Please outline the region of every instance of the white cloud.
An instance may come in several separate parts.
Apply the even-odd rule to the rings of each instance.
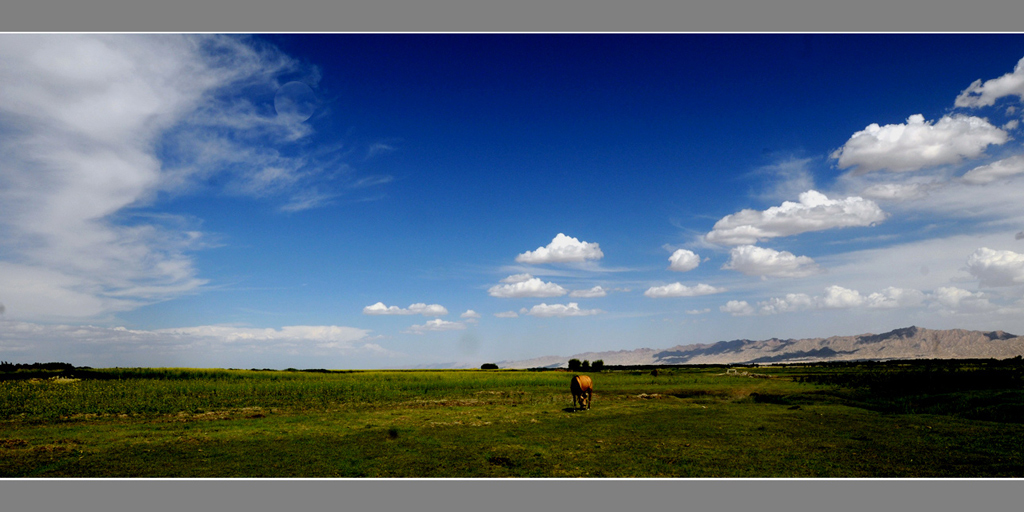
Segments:
[[[708,242],[727,245],[749,245],[761,240],[835,228],[857,226],[867,226],[885,219],[887,215],[873,201],[854,196],[839,200],[830,199],[820,192],[810,190],[800,194],[798,203],[786,201],[779,206],[760,211],[748,209],[723,217],[705,237]]]
[[[548,297],[561,296],[566,294],[567,290],[557,284],[550,282],[544,282],[538,278],[530,278],[525,280],[518,280],[509,284],[500,285],[496,285],[487,290],[490,296],[502,298],[543,297]]]
[[[1018,175],[1024,173],[1024,155],[1017,155],[1012,157],[1007,158],[985,165],[974,168],[964,174],[961,178],[964,182],[977,185],[990,183],[994,181]]]
[[[498,318],[517,318],[519,315],[514,311],[505,311],[507,312],[503,312],[495,313],[494,316]]]
[[[856,167],[855,172],[860,173],[883,170],[898,172],[913,171],[928,167],[959,163],[964,157],[971,158],[978,157],[989,144],[1003,144],[1009,140],[1008,134],[982,118],[957,114],[944,116],[936,123],[926,122],[921,114],[909,116],[905,124],[893,124],[882,126],[872,124],[854,134],[843,147],[833,153],[830,158],[837,159],[839,168]]]
[[[883,183],[869,186],[862,191],[860,195],[866,198],[878,200],[904,200],[917,199],[924,196],[928,187],[922,184],[914,183]]]
[[[572,302],[567,305],[563,304],[556,304],[548,305],[545,303],[533,306],[530,310],[525,313],[532,316],[543,317],[559,317],[582,316],[588,316],[603,313],[603,311],[598,309],[580,309],[577,303]]]
[[[528,251],[517,256],[515,262],[531,264],[579,262],[590,259],[600,259],[604,256],[597,243],[581,242],[576,238],[559,233],[546,247],[540,247],[534,251]]]
[[[824,308],[843,309],[855,307],[862,305],[866,299],[860,295],[859,291],[842,287],[837,285],[833,285],[826,288],[824,297],[817,298],[819,305]]]
[[[16,297],[6,305],[22,319],[94,317],[164,300],[197,290],[207,281],[199,278],[188,252],[204,246],[202,234],[185,226],[184,218],[142,216],[134,208],[152,203],[161,191],[185,192],[196,177],[225,171],[233,184],[263,189],[274,183],[283,194],[295,189],[298,160],[282,158],[271,146],[309,134],[309,125],[284,121],[261,113],[251,101],[229,93],[240,90],[273,93],[282,73],[316,73],[276,50],[247,37],[229,36],[156,34],[5,34],[0,37],[0,177],[0,232],[0,252],[6,262],[45,278],[35,287],[5,288],[2,293]],[[199,164],[207,147],[232,161],[215,168]],[[41,308],[31,305],[50,297],[51,303]]]
[[[746,275],[757,276],[792,277],[803,277],[823,272],[821,268],[809,257],[803,256],[798,257],[787,251],[780,251],[748,245],[744,245],[730,249],[730,260],[721,268],[731,270],[735,270]]]
[[[871,293],[866,299],[865,304],[867,308],[882,309],[889,309],[909,307],[914,307],[922,304],[925,298],[925,294],[918,290],[889,287],[879,292]]]
[[[971,292],[955,287],[940,287],[931,294],[930,298],[934,300],[938,306],[947,311],[957,313],[975,313],[991,311],[996,308],[982,292]]]
[[[674,271],[685,272],[697,268],[700,262],[700,257],[693,252],[685,249],[678,249],[669,257],[670,265],[668,269]]]
[[[607,291],[600,286],[596,286],[588,290],[575,290],[570,293],[569,296],[572,297],[591,298],[604,297],[607,295]]]
[[[770,315],[820,309],[848,309],[864,307],[871,309],[891,309],[921,306],[927,296],[918,290],[889,287],[880,292],[876,292],[864,297],[859,291],[834,285],[826,288],[824,296],[813,296],[802,293],[790,293],[782,297],[775,297],[758,302],[754,308],[744,301],[731,301],[737,303],[721,310],[731,313],[735,316],[760,315]]]
[[[718,309],[723,312],[729,313],[734,316],[749,316],[754,313],[754,309],[745,301],[730,300]]]
[[[757,304],[757,311],[761,314],[766,315],[800,311],[813,308],[815,304],[815,299],[806,294],[800,293],[793,294],[791,293],[782,298],[772,298]]]
[[[526,273],[517,274],[511,275],[501,280],[500,282],[505,283],[517,283],[527,281],[533,278],[532,274]]]
[[[695,315],[699,315],[706,314],[710,312],[710,308],[703,308],[705,309],[695,310],[688,310],[687,309],[686,314]]]
[[[473,310],[468,310],[461,314],[460,318],[464,318],[466,323],[477,324],[481,315]]]
[[[246,366],[290,356],[392,356],[396,354],[373,342],[369,330],[334,325],[312,326],[285,326],[278,329],[215,325],[149,330],[82,325],[41,324],[7,320],[0,322],[0,345],[4,351],[22,354],[36,360],[61,360],[89,366],[120,366],[131,365],[172,366],[176,364],[187,366],[210,365],[212,360],[227,366]]]
[[[973,275],[978,278],[981,285],[990,287],[1011,286],[1024,283],[1024,255],[1012,251],[1004,250],[999,251],[990,249],[986,247],[981,247],[968,257],[967,262],[968,271]]]
[[[396,306],[387,306],[381,302],[363,308],[363,314],[368,315],[410,315],[421,314],[424,316],[443,316],[448,314],[448,310],[444,307],[438,304],[434,304],[428,305],[424,303],[416,303],[411,305],[407,308],[400,308]]]
[[[727,290],[702,283],[692,287],[686,286],[676,281],[676,283],[660,286],[650,287],[643,295],[653,298],[682,297],[689,297],[720,293]]]
[[[755,177],[766,177],[764,184],[759,187],[760,191],[757,196],[765,200],[783,200],[815,187],[813,176],[809,166],[812,159],[790,157],[777,163],[757,169],[751,174]]]
[[[1012,72],[997,78],[983,82],[979,78],[959,94],[955,100],[955,107],[977,107],[992,106],[996,100],[1006,96],[1014,95],[1024,99],[1024,57],[1017,64]]]
[[[459,330],[467,329],[464,323],[458,322],[451,322],[439,319],[431,320],[422,325],[413,325],[406,331],[402,331],[405,333],[418,334],[422,334],[425,332],[437,332]]]

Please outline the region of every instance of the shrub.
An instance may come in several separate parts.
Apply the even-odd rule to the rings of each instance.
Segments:
[[[569,371],[580,370],[581,366],[581,364],[580,360],[573,358],[568,361],[568,367]]]
[[[602,360],[595,360],[591,365],[591,370],[595,372],[599,372],[603,370],[604,366],[604,361]]]
[[[481,369],[485,370],[492,369],[496,369],[500,368],[494,363],[486,363],[482,365],[481,364]]]

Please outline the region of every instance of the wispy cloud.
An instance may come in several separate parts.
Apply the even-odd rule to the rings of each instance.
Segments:
[[[286,76],[316,83],[320,74],[259,40],[241,36],[192,35],[0,34],[0,160],[0,247],[5,267],[16,275],[34,275],[32,286],[17,278],[3,278],[2,295],[13,319],[48,319],[94,317],[189,293],[208,282],[196,270],[190,252],[201,247],[203,236],[197,229],[186,232],[139,214],[141,209],[153,204],[160,192],[183,194],[205,185],[213,176],[224,176],[222,193],[281,199],[282,211],[297,211],[327,204],[335,193],[313,186],[311,178],[340,170],[336,162],[317,154],[302,155],[288,147],[311,133],[310,125],[275,113],[272,105],[252,98],[273,94]]]
[[[459,322],[452,322],[439,319],[435,319],[427,322],[422,325],[413,325],[407,330],[402,332],[413,334],[422,334],[426,332],[438,332],[458,330],[462,330],[466,329],[466,324]]]
[[[210,361],[230,362],[236,365],[266,364],[268,360],[280,360],[285,357],[349,357],[353,356],[392,357],[399,355],[375,343],[369,330],[334,325],[286,326],[279,328],[259,328],[225,325],[212,325],[154,330],[145,330],[84,325],[44,324],[0,320],[0,347],[9,357],[24,352],[35,356],[74,361],[78,364],[99,365],[148,364],[163,366],[176,364],[198,366]]]

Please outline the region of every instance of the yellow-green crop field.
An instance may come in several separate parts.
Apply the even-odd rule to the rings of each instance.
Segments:
[[[1020,360],[759,367],[672,367],[652,375],[649,369],[614,369],[589,374],[594,382],[593,407],[588,411],[573,411],[569,385],[571,374],[561,371],[491,370],[351,371],[267,371],[134,368],[0,374],[0,477],[341,478],[666,477],[672,478],[869,477],[1024,477],[1024,393]]]

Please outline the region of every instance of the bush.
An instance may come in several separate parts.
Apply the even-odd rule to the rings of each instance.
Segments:
[[[581,365],[581,371],[582,371],[586,372],[591,370],[590,362],[588,360],[584,360]]]
[[[486,363],[482,365],[481,364],[481,369],[485,370],[492,369],[496,369],[500,368],[496,364],[492,363]]]
[[[570,359],[568,362],[568,369],[571,371],[576,371],[580,370],[581,366],[581,361],[577,359],[573,358],[575,359]]]
[[[595,360],[591,365],[591,370],[595,372],[599,372],[603,370],[604,366],[604,361],[602,360]]]

